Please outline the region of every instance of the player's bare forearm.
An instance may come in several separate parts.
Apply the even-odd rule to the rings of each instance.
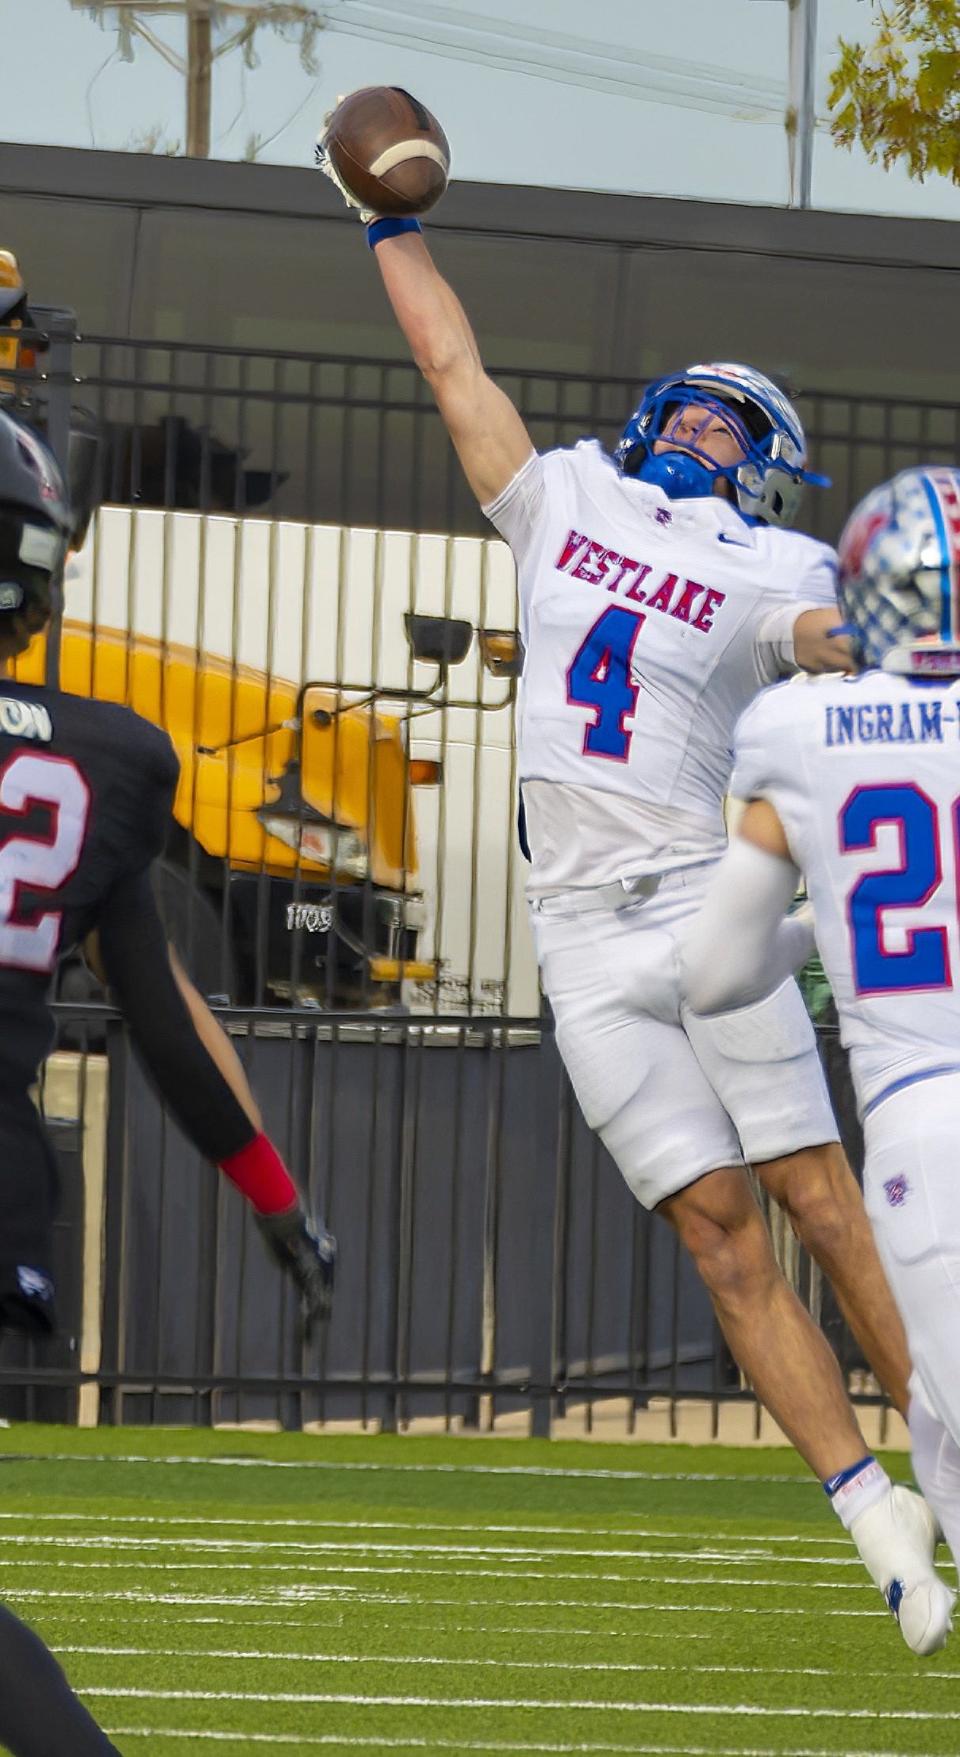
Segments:
[[[534,450],[530,436],[513,403],[485,372],[473,330],[456,294],[437,269],[421,235],[409,232],[381,240],[374,252],[392,308],[418,367],[430,385],[473,492],[481,504],[487,504],[501,493]]]
[[[461,303],[434,263],[421,233],[407,232],[381,240],[373,252],[395,315],[417,365],[429,379],[466,363],[482,371],[477,341]]]
[[[313,1227],[304,1211],[298,1191],[275,1147],[263,1131],[261,1118],[238,1057],[166,940],[147,869],[118,883],[103,906],[98,935],[87,944],[88,955],[115,993],[144,1066],[181,1127],[200,1152],[216,1164],[252,1206],[270,1250],[297,1287],[306,1334],[330,1313],[337,1253],[336,1240],[322,1227]]]
[[[835,634],[841,614],[836,608],[809,609],[800,615],[794,625],[794,652],[797,666],[810,673],[847,672],[855,669],[850,640],[846,635]]]
[[[258,1132],[262,1130],[262,1119],[242,1066],[229,1040],[186,974],[172,945],[167,948],[170,967],[198,1038],[221,1074],[244,1113]],[[83,954],[94,973],[106,984],[108,980],[98,933],[88,935]]]
[[[213,1163],[222,1164],[261,1132],[260,1117],[241,1066],[229,1042],[178,963],[157,911],[148,872],[135,875],[116,887],[103,910],[96,938],[86,944],[87,959],[106,981],[127,1022],[140,1059],[188,1137]]]
[[[171,945],[169,949],[170,965],[198,1037],[244,1112],[258,1133],[263,1130],[263,1121],[242,1065],[229,1039],[190,980]]]
[[[767,799],[755,798],[747,804],[737,826],[737,835],[768,853],[785,861],[792,861],[792,856],[783,825],[774,806]]]
[[[316,1323],[330,1317],[337,1255],[336,1239],[325,1228],[310,1224],[297,1190],[271,1141],[264,1135],[262,1120],[244,1071],[231,1043],[185,972],[172,946],[168,948],[170,967],[201,1046],[255,1132],[255,1138],[236,1152],[217,1160],[222,1171],[254,1207],[258,1225],[274,1258],[291,1278],[299,1293],[305,1334],[308,1340]]]

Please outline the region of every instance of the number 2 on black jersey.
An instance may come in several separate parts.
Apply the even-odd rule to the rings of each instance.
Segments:
[[[90,789],[73,760],[38,752],[18,752],[0,770],[0,964],[45,973],[53,970],[58,953],[63,911],[32,906],[28,920],[20,917],[21,891],[56,893],[76,870],[81,857],[90,811]],[[38,808],[48,813],[48,824],[44,831],[17,831],[16,822]]]

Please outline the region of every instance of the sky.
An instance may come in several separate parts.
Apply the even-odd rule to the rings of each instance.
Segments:
[[[249,70],[236,50],[217,61],[214,78],[213,157],[307,165],[316,133],[340,94],[368,83],[404,84],[436,112],[451,139],[455,178],[769,204],[786,203],[789,185],[784,115],[788,69],[788,5],[782,0],[504,0],[316,0],[325,23],[316,40],[316,71],[302,67],[297,46],[264,29],[257,36],[258,67]],[[44,44],[43,77],[8,81],[0,126],[4,140],[121,150],[183,150],[184,80],[140,37],[131,63],[120,57],[115,24],[104,28],[67,0],[29,0],[31,41]],[[921,185],[834,147],[825,124],[827,79],[839,38],[869,35],[873,0],[819,0],[814,207],[959,219],[960,190],[941,177]],[[175,52],[186,45],[182,19],[144,17],[160,41]],[[23,0],[0,0],[7,42],[22,30]]]

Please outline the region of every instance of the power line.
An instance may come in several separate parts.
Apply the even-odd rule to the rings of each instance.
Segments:
[[[328,30],[485,65],[538,78],[667,105],[738,116],[757,121],[783,120],[786,106],[786,83],[780,80],[747,76],[737,69],[718,70],[704,63],[641,52],[627,44],[606,43],[548,29],[532,31],[523,25],[420,0],[333,0],[319,9]]]

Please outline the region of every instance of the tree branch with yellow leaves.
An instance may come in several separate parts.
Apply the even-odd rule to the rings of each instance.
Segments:
[[[922,182],[928,175],[942,175],[960,186],[960,0],[870,0],[877,29],[868,43],[840,41],[840,58],[831,75],[828,94],[833,139],[844,148],[862,147],[872,163],[905,165],[910,176]]]

